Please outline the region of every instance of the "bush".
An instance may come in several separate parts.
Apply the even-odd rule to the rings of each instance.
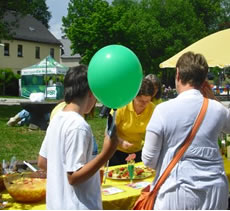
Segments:
[[[19,92],[18,80],[20,77],[20,75],[16,74],[10,69],[6,68],[7,69],[0,69],[0,95],[18,96]]]

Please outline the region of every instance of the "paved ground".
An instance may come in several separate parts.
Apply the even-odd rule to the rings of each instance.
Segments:
[[[0,105],[20,105],[20,103],[26,102],[30,102],[30,100],[28,99],[18,99],[14,98],[16,99],[12,98],[0,98]],[[230,107],[230,101],[222,101],[222,102],[226,107]],[[99,103],[95,106],[99,107],[103,106]]]
[[[0,105],[20,105],[20,103],[24,102],[28,102],[31,100],[27,99],[21,99],[7,98],[0,98]]]
[[[20,105],[20,103],[29,102],[31,101],[28,99],[20,99],[14,98],[16,99],[12,98],[0,98],[0,105]],[[96,105],[97,107],[101,107],[102,105],[101,103],[97,103]]]

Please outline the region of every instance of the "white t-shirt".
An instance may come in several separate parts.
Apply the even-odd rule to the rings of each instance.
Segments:
[[[91,129],[82,116],[75,112],[69,112],[59,111],[54,117],[50,123],[40,150],[40,155],[47,158],[47,186],[46,201],[47,209],[57,209],[55,210],[64,209],[73,209],[77,210],[90,209],[96,210],[97,209],[102,209],[100,185],[100,178],[99,171],[88,180],[78,185],[70,185],[67,176],[67,172],[73,172],[79,169],[94,158],[93,151],[94,143]]]

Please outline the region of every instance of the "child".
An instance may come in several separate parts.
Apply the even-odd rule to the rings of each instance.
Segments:
[[[99,170],[113,154],[117,146],[117,138],[115,132],[110,138],[107,136],[105,137],[102,152],[95,157],[93,154],[95,144],[93,140],[92,132],[90,127],[84,119],[83,116],[91,111],[97,101],[89,88],[87,77],[87,66],[81,65],[76,67],[70,68],[65,77],[64,82],[64,98],[67,105],[53,117],[48,128],[39,154],[38,165],[41,169],[47,170],[47,188],[46,201],[47,209],[63,210],[70,209],[80,210],[87,209],[102,209],[100,185],[100,179]]]

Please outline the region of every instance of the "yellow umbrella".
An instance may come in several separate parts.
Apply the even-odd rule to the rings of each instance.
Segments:
[[[172,57],[165,61],[160,64],[160,68],[175,68],[176,64],[177,61],[182,54],[186,52],[190,51],[204,55],[208,63],[209,67],[217,67],[215,66],[222,68],[229,66],[230,66],[230,29],[226,29],[212,34],[206,37],[205,37],[189,46]]]

